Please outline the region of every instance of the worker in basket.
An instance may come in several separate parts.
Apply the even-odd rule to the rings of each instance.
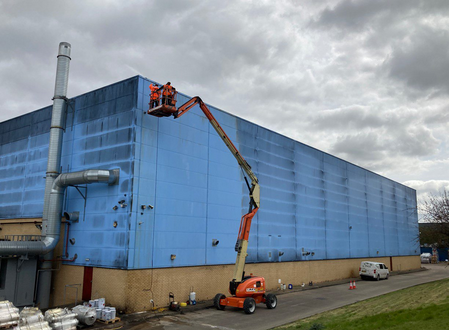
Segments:
[[[155,107],[159,106],[160,93],[160,89],[156,83],[152,83],[149,87],[151,91],[150,98],[150,109]]]
[[[173,102],[174,88],[172,87],[170,82],[168,82],[163,86],[162,99],[162,104],[169,105],[173,105]]]

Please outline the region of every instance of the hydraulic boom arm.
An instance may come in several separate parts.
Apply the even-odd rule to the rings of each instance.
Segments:
[[[235,248],[237,255],[236,263],[233,278],[230,284],[230,290],[233,295],[238,285],[243,279],[244,267],[247,254],[248,240],[252,219],[258,210],[260,205],[260,187],[257,179],[250,166],[245,160],[219,124],[206,105],[201,99],[200,97],[196,96],[178,108],[177,112],[173,114],[175,118],[179,118],[185,113],[193,107],[198,104],[201,109],[208,119],[218,134],[234,156],[240,166],[245,172],[251,180],[251,186],[250,186],[246,177],[244,177],[249,189],[250,201],[249,212],[242,217],[238,237]]]

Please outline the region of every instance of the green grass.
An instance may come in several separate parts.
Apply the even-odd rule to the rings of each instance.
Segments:
[[[364,330],[387,329],[397,330],[408,329],[442,330],[449,329],[449,279],[442,280],[417,286],[380,296],[334,310],[316,315],[306,319],[301,320],[275,329],[327,330],[329,329],[342,330]]]

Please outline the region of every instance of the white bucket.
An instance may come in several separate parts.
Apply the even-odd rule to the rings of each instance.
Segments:
[[[101,319],[102,317],[102,309],[98,308],[96,308],[96,317],[97,319]]]
[[[196,302],[196,292],[190,292],[189,297],[189,299],[191,303]]]
[[[112,312],[108,309],[110,308],[104,308],[106,309],[102,309],[102,319],[105,320],[111,320],[112,318]]]
[[[116,316],[116,308],[114,307],[109,307],[109,309],[111,313],[111,319],[114,319]]]
[[[97,303],[97,307],[101,309],[105,308],[105,298],[98,298],[100,299],[96,299]]]

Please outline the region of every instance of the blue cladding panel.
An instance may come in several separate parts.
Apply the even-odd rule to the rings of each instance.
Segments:
[[[43,191],[45,182],[44,179],[47,162],[49,133],[51,114],[51,108],[48,107],[29,114],[0,123],[0,134],[1,138],[0,149],[0,219],[19,217],[37,217],[42,215]]]
[[[134,246],[129,246],[135,253],[128,263],[129,268],[167,267],[231,263],[235,258],[234,245],[242,211],[242,203],[246,204],[241,173],[236,162],[198,107],[191,109],[187,115],[175,121],[171,118],[159,119],[142,114],[148,103],[148,86],[151,82],[140,78],[138,102],[140,107],[137,117],[135,162],[134,201],[135,205],[150,204],[155,206],[153,210],[133,210],[132,217],[136,223]],[[236,141],[236,118],[212,109],[232,140]],[[178,105],[182,104],[190,98],[179,94]],[[220,240],[219,246],[212,248],[211,242],[215,238]],[[174,260],[170,258],[172,254],[177,256]]]
[[[210,107],[214,115],[253,169],[261,182],[261,208],[254,219],[250,238],[248,262],[259,262],[351,258],[416,254],[417,243],[411,240],[417,233],[417,217],[415,213],[401,211],[416,206],[416,198],[413,190],[342,160]],[[136,146],[136,153],[141,153],[140,180],[135,182],[140,198],[143,196],[142,187],[152,186],[150,191],[144,189],[147,203],[154,203],[155,209],[142,215],[137,211],[137,219],[149,218],[151,225],[145,240],[154,250],[135,247],[141,259],[129,267],[165,267],[231,263],[235,261],[234,246],[241,216],[248,211],[248,194],[241,172],[235,160],[199,109],[195,107],[187,114],[179,119],[142,117],[138,122],[142,138]],[[143,113],[147,106],[149,80],[140,79],[139,98]],[[179,95],[179,106],[189,99]],[[220,241],[218,246],[212,247],[212,238]],[[149,186],[142,177],[148,177],[153,183]],[[172,254],[177,255],[175,260],[169,259]],[[154,148],[149,153],[147,145]],[[304,252],[314,252],[307,256]],[[143,163],[152,165],[143,167]]]
[[[69,236],[75,239],[75,245],[69,245],[68,253],[71,258],[75,253],[79,256],[73,264],[106,267],[126,268],[128,263],[129,221],[133,172],[133,146],[135,131],[135,110],[138,78],[135,77],[71,99],[67,112],[67,120],[62,151],[62,172],[69,172],[90,169],[107,169],[120,168],[120,185],[112,186],[97,184],[87,186],[87,204],[74,187],[67,187],[63,210],[72,211],[80,211],[80,221],[71,225]],[[43,198],[48,152],[48,144],[51,114],[51,106],[0,124],[2,140],[0,152],[0,218],[42,217]],[[115,211],[111,208],[123,198],[129,206]],[[117,221],[117,227],[112,225]],[[85,194],[85,189],[80,189]]]
[[[234,246],[241,218],[248,208],[248,191],[241,171],[234,158],[197,106],[179,119],[154,117],[144,114],[149,102],[148,86],[151,82],[141,77],[135,77],[75,98],[68,110],[67,127],[64,137],[62,164],[64,172],[96,168],[121,168],[119,186],[89,185],[86,207],[83,199],[74,188],[67,188],[64,210],[81,210],[81,221],[70,228],[70,237],[76,240],[75,245],[69,247],[69,255],[79,254],[75,264],[132,269],[222,264],[235,263]],[[386,256],[418,254],[417,234],[416,195],[414,190],[315,149],[211,107],[212,112],[259,178],[261,186],[261,208],[254,219],[250,237],[248,262],[269,262]],[[0,218],[41,217],[51,108],[46,108],[0,124]],[[112,210],[119,200],[125,200],[126,207]],[[178,106],[189,100],[187,96],[179,95]],[[220,240],[218,246],[212,247],[212,239]]]
[[[78,171],[93,168],[107,169],[120,168],[120,183],[115,186],[107,186],[100,184],[89,185],[87,189],[87,201],[84,208],[84,200],[74,188],[68,187],[65,208],[70,211],[81,210],[80,222],[70,226],[70,238],[75,238],[75,245],[69,247],[69,253],[78,253],[78,258],[73,264],[105,267],[126,268],[128,264],[129,224],[130,208],[132,204],[133,152],[133,144],[135,137],[135,110],[138,79],[133,78],[128,80],[97,90],[75,98],[74,103],[75,113],[67,116],[68,120],[64,142],[62,168],[68,171]],[[115,212],[112,207],[118,204],[118,200],[125,200],[126,208],[119,207]],[[116,221],[118,226],[113,227]]]

